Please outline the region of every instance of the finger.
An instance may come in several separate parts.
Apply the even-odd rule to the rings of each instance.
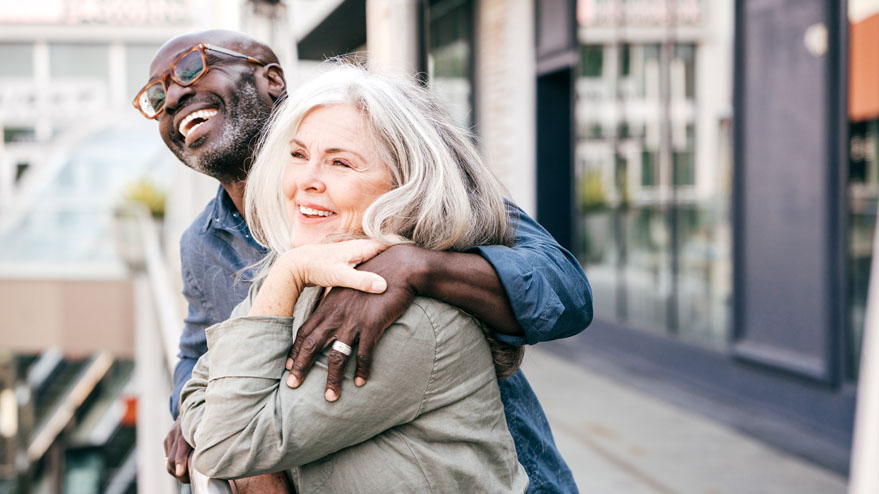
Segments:
[[[339,287],[346,287],[369,293],[383,293],[387,288],[387,283],[385,279],[377,274],[363,271],[359,271],[350,267],[340,266],[332,269],[331,278],[328,285]]]
[[[320,352],[322,351],[334,330],[325,330],[321,328],[317,328],[303,338],[296,355],[293,359],[287,381],[288,386],[292,388],[297,388],[302,382]]]
[[[340,345],[334,345],[328,356],[327,367],[328,365],[325,398],[328,401],[333,402],[337,400],[341,393],[342,381],[344,377],[344,369],[348,358],[351,347],[343,341]]]
[[[302,350],[302,346],[305,339],[322,320],[319,315],[313,314],[298,330],[293,344],[289,352],[285,365],[286,370],[291,371],[293,368],[293,362]],[[309,324],[313,319],[315,319],[316,324]]]
[[[192,449],[181,434],[178,439],[175,457],[175,475],[181,482],[188,483],[189,479],[188,472],[188,460],[191,453]]]
[[[358,264],[368,260],[387,249],[389,245],[383,243],[372,239],[358,239],[343,242],[339,244],[344,246],[347,252],[347,257],[348,261],[354,264]]]
[[[369,378],[371,370],[372,357],[374,348],[374,344],[371,344],[363,339],[361,339],[358,344],[356,359],[355,385],[359,387],[364,385]]]
[[[166,469],[169,474],[176,477],[175,468],[175,462],[177,443],[176,438],[171,441],[170,448],[166,453]]]
[[[166,458],[170,457],[170,450],[172,446],[172,438],[174,434],[174,429],[172,429],[166,436],[163,442],[163,446]]]

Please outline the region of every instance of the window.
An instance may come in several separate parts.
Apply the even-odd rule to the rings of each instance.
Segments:
[[[32,78],[34,73],[33,62],[33,45],[21,43],[0,43],[0,58],[3,62],[0,66],[0,77],[9,77]]]
[[[150,64],[154,55],[158,51],[159,45],[126,45],[125,50],[126,74],[126,95],[132,100],[137,93],[148,81]]]
[[[582,77],[599,78],[602,76],[603,55],[603,46],[599,45],[589,45],[581,47],[581,59],[580,64],[581,70],[580,74]]]
[[[468,0],[433,0],[429,7],[429,32],[428,65],[430,87],[446,105],[456,123],[466,128],[472,128],[474,124],[473,92],[472,47],[473,4]]]
[[[99,78],[107,81],[109,74],[109,51],[108,46],[95,44],[50,44],[50,77],[55,78]]]
[[[577,83],[577,161],[576,174],[579,208],[577,223],[579,257],[595,291],[595,316],[646,331],[677,337],[711,348],[725,348],[730,332],[730,305],[732,292],[730,218],[730,122],[717,115],[728,115],[731,106],[732,58],[706,57],[703,65],[697,64],[697,54],[705,48],[713,53],[732,53],[731,40],[709,36],[678,39],[676,26],[710,25],[698,2],[687,4],[698,10],[686,19],[672,19],[634,7],[623,0],[578,0],[592,3],[581,33],[597,28],[580,50],[580,77]],[[707,75],[729,74],[720,81],[728,87],[706,93],[705,101],[697,101],[697,82]],[[596,14],[604,11],[639,14],[612,19]],[[666,25],[672,29],[656,29]]]

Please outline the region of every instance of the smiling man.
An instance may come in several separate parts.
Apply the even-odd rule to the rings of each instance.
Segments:
[[[256,142],[277,100],[283,96],[287,85],[273,50],[243,33],[214,30],[183,35],[167,42],[153,58],[148,82],[133,101],[144,117],[157,119],[161,138],[185,165],[220,181],[217,194],[181,238],[183,292],[189,303],[170,403],[172,415],[177,415],[180,389],[190,377],[196,360],[207,350],[204,329],[227,319],[235,305],[245,298],[249,287],[247,268],[264,256],[265,250],[252,239],[243,218],[243,193]],[[380,275],[387,281],[387,289],[380,295],[349,289],[333,289],[299,331],[287,363],[290,387],[298,387],[321,350],[332,340],[336,341],[330,354],[325,397],[334,402],[341,394],[345,365],[354,348],[356,363],[354,385],[367,387],[373,351],[384,330],[408,307],[416,294],[440,299],[472,313],[493,329],[498,339],[518,346],[578,334],[592,319],[591,288],[574,256],[559,246],[539,225],[513,205],[508,206],[516,229],[515,247],[485,246],[468,253],[436,252],[403,245],[393,247],[359,267]],[[499,382],[506,417],[520,461],[530,477],[529,492],[577,492],[572,475],[557,450],[542,409],[521,370]],[[187,482],[186,465],[191,449],[180,434],[179,419],[165,441],[169,473]],[[282,474],[251,479],[238,485],[240,491],[267,492],[286,489]],[[240,270],[246,270],[242,281],[235,279]]]

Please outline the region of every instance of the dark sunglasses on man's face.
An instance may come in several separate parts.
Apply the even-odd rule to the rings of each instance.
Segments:
[[[144,86],[133,100],[133,104],[147,119],[155,119],[163,112],[166,95],[167,85],[166,81],[169,76],[176,83],[181,86],[186,87],[196,83],[208,72],[209,68],[206,52],[208,50],[234,57],[245,59],[250,62],[263,66],[268,64],[260,60],[234,51],[204,43],[199,43],[179,57],[174,63],[170,71],[151,81]]]

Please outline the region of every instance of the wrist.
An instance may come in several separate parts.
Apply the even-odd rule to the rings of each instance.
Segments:
[[[299,293],[306,285],[306,269],[301,260],[295,253],[295,248],[284,253],[279,256],[278,260],[273,267],[273,271],[278,270],[278,275],[282,276],[290,282],[295,290]]]
[[[417,294],[425,296],[436,296],[435,281],[442,276],[443,262],[444,252],[414,247],[409,247],[415,250],[411,257],[413,261],[409,271],[408,280],[410,285]]]

